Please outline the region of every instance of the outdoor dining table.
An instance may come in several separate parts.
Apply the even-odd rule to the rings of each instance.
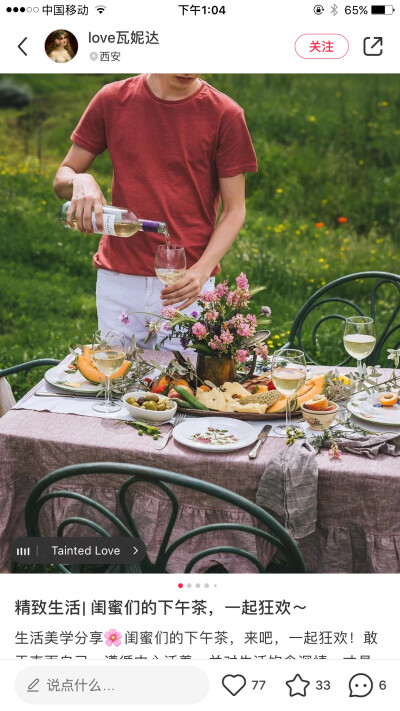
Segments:
[[[154,467],[184,474],[227,488],[254,502],[262,475],[268,467],[268,462],[286,447],[285,437],[269,436],[255,461],[248,458],[250,447],[227,453],[205,453],[192,450],[171,439],[165,449],[156,452],[154,439],[139,435],[136,430],[123,424],[115,426],[115,420],[23,409],[31,391],[0,420],[0,570],[7,572],[10,566],[9,549],[13,539],[25,535],[24,511],[27,498],[35,483],[46,474],[68,465],[90,462],[122,462]],[[379,454],[373,459],[345,452],[339,460],[331,459],[327,450],[318,453],[318,498],[316,531],[298,541],[309,573],[400,573],[400,458]],[[203,497],[200,493],[181,488],[179,492],[180,510],[173,536],[201,525],[218,522],[249,522],[248,515],[223,502]],[[140,484],[140,489],[131,499],[132,514],[147,546],[150,558],[157,549],[169,509],[166,497],[149,486]],[[124,480],[123,476],[97,475],[81,476],[70,483],[63,480],[62,486],[92,497],[115,513],[120,513],[117,494]],[[55,499],[43,508],[43,527],[48,535],[55,535],[57,524],[67,515],[79,515],[79,503],[69,499]],[[230,572],[255,572],[254,568],[241,564],[219,559]],[[256,548],[267,563],[274,551],[260,539]],[[146,351],[146,357],[167,364],[172,354]],[[171,558],[171,572],[183,569],[178,553],[175,561]],[[43,389],[43,380],[34,389]],[[194,572],[204,572],[200,565]],[[91,535],[86,530],[79,535]],[[318,368],[319,372],[330,369]]]

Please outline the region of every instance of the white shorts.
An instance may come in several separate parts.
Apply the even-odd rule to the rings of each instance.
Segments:
[[[154,350],[156,343],[160,350],[168,351],[177,350],[183,350],[178,339],[168,339],[162,344],[162,340],[169,335],[167,331],[161,330],[144,344],[144,340],[148,334],[148,325],[150,321],[157,321],[161,316],[162,302],[160,293],[164,286],[157,277],[149,277],[129,275],[108,270],[98,269],[96,291],[96,296],[98,319],[98,328],[102,330],[120,330],[130,339],[134,333],[138,347]],[[212,290],[216,280],[212,277],[203,285],[203,290]],[[123,311],[129,314],[130,323],[126,324],[121,323],[120,316]],[[194,303],[182,312],[189,314],[195,310],[199,311],[198,304]]]

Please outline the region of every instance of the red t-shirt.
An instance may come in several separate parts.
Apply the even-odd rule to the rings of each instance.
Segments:
[[[100,154],[107,148],[113,162],[112,205],[128,208],[140,218],[168,223],[172,243],[185,246],[188,268],[198,260],[206,247],[214,229],[220,197],[218,179],[257,170],[257,161],[241,107],[232,100],[203,81],[198,90],[185,99],[174,101],[159,99],[149,90],[145,74],[108,84],[97,93],[87,108],[71,137],[73,142],[92,153]],[[139,232],[129,239],[103,235],[94,258],[95,267],[136,275],[154,276],[154,255],[158,244],[165,243],[163,235]]]

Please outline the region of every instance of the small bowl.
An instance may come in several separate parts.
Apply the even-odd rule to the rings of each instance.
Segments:
[[[329,412],[321,410],[319,411],[306,408],[304,404],[301,405],[301,410],[305,421],[309,426],[313,430],[321,431],[328,428],[336,419],[338,410],[338,404],[331,401],[329,401],[329,406],[333,406],[336,408]]]
[[[128,403],[126,399],[133,397],[137,400],[138,398],[143,397],[147,394],[146,391],[132,391],[124,394],[123,399],[123,404],[127,410],[135,419],[160,424],[169,421],[176,414],[177,404],[170,401],[173,406],[171,409],[163,411],[147,410],[143,408],[136,407]],[[169,399],[165,396],[157,394],[160,401]]]

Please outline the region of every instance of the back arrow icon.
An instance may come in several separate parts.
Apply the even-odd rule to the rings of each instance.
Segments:
[[[27,37],[25,37],[20,43],[18,46],[18,47],[22,53],[26,56],[27,56],[27,54],[22,47],[22,45],[27,39]]]

